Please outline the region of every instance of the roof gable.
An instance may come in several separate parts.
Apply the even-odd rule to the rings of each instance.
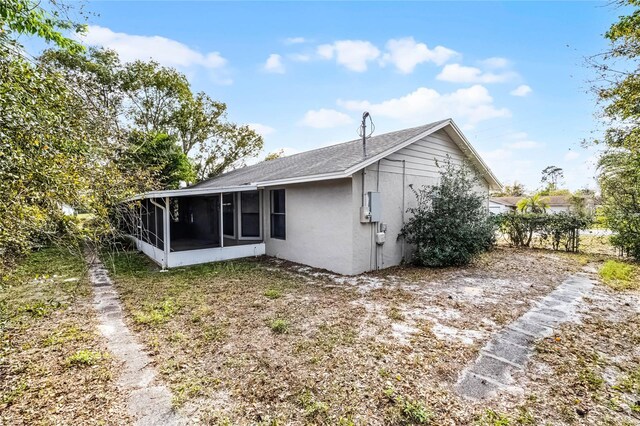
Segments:
[[[502,186],[451,119],[447,119],[412,128],[397,131],[371,137],[367,139],[367,156],[364,156],[361,139],[356,139],[348,142],[316,149],[276,159],[237,169],[201,182],[188,188],[199,189],[248,185],[257,186],[269,186],[288,183],[305,182],[349,177],[357,171],[442,128],[452,139],[471,163],[476,167],[492,188],[496,189]]]

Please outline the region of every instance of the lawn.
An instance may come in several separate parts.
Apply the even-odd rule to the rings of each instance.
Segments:
[[[594,258],[535,250],[498,249],[468,267],[443,269],[394,268],[358,277],[342,277],[274,259],[244,260],[161,271],[140,255],[128,253],[103,258],[111,270],[128,314],[128,325],[140,336],[174,395],[173,405],[186,416],[208,424],[467,424],[490,425],[560,424],[639,424],[638,375],[640,339],[637,292],[617,292],[600,284],[585,304],[582,322],[564,325],[552,338],[541,341],[527,371],[516,379],[526,385],[523,395],[508,395],[489,402],[469,402],[458,397],[453,389],[460,372],[470,363],[490,336],[535,305],[536,301]]]
[[[2,279],[0,286],[0,424],[13,425],[56,424],[122,424],[128,422],[123,399],[116,389],[117,367],[107,351],[105,343],[97,331],[95,317],[91,304],[91,292],[85,273],[85,263],[80,254],[56,249],[45,249],[33,253],[13,271]]]

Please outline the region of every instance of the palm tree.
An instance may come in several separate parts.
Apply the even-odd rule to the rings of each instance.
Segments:
[[[528,198],[524,198],[517,203],[517,207],[518,211],[525,213],[546,213],[546,210],[549,206],[549,202],[538,193]]]

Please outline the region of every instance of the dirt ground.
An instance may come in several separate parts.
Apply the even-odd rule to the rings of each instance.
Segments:
[[[127,416],[123,397],[115,386],[118,370],[96,328],[96,318],[92,305],[91,289],[86,278],[85,264],[81,254],[47,248],[33,254],[14,271],[0,281],[0,425],[99,424],[127,424],[132,420]]]
[[[640,295],[636,292],[615,292],[600,284],[584,304],[579,322],[564,325],[555,335],[541,342],[527,369],[517,380],[526,389],[522,395],[502,395],[490,401],[474,402],[461,399],[453,390],[460,373],[477,355],[490,336],[534,306],[535,302],[594,259],[579,255],[500,248],[466,268],[430,269],[399,267],[357,277],[343,277],[274,259],[238,261],[160,271],[139,255],[125,254],[103,260],[111,268],[128,315],[128,324],[140,336],[174,395],[172,404],[188,418],[207,424],[435,424],[439,425],[640,424],[640,311]]]

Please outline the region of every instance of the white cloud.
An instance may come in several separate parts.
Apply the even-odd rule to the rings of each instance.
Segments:
[[[431,88],[422,87],[404,96],[387,100],[379,103],[352,100],[348,101],[338,100],[338,105],[353,111],[369,111],[374,116],[388,117],[412,124],[418,124],[444,118],[451,117],[463,123],[468,127],[472,127],[478,123],[490,119],[510,116],[510,111],[505,108],[496,108],[489,92],[484,86],[475,85],[468,88],[460,89],[450,93],[442,94]]]
[[[567,161],[571,161],[575,160],[580,157],[580,153],[570,150],[564,155],[564,159]]]
[[[510,61],[508,59],[500,57],[493,57],[480,61],[480,63],[486,68],[495,69],[504,68],[508,67],[510,65]]]
[[[386,44],[386,52],[383,56],[381,63],[384,65],[390,63],[394,65],[399,72],[406,74],[412,73],[417,65],[424,62],[432,62],[438,65],[442,65],[452,58],[458,55],[457,52],[442,46],[437,46],[433,49],[429,49],[427,45],[423,43],[417,43],[412,36],[399,39],[391,39]]]
[[[288,58],[293,61],[298,62],[308,62],[312,59],[311,55],[299,53],[295,53],[297,54],[292,54],[288,55]]]
[[[457,83],[498,83],[508,81],[514,78],[516,74],[510,71],[506,71],[501,73],[485,72],[480,69],[475,67],[463,66],[459,64],[447,64],[436,77],[438,80]]]
[[[352,123],[353,121],[349,115],[332,109],[320,109],[318,110],[312,110],[308,111],[300,122],[302,125],[314,128],[333,128]]]
[[[160,36],[133,35],[114,31],[105,27],[90,25],[81,40],[87,44],[101,46],[114,50],[118,53],[122,61],[127,62],[152,59],[166,66],[184,68],[199,66],[208,69],[221,69],[227,64],[227,60],[221,56],[219,52],[211,52],[205,53],[195,50],[180,42]]]
[[[545,146],[544,144],[530,139],[527,133],[523,132],[516,132],[508,134],[504,137],[505,142],[503,143],[504,147],[514,150],[522,150],[540,148]]]
[[[275,129],[269,126],[263,124],[257,123],[249,123],[248,126],[250,128],[261,135],[264,136],[271,134],[275,132]]]
[[[324,44],[317,47],[317,54],[323,59],[330,60],[335,58],[336,62],[341,65],[352,71],[359,72],[363,72],[367,70],[368,62],[372,61],[380,56],[380,50],[368,41],[356,40],[341,40],[330,44]]]
[[[285,68],[283,64],[281,55],[277,54],[271,54],[266,61],[263,68],[266,72],[283,74],[285,72]]]
[[[526,85],[520,85],[509,93],[514,96],[522,97],[526,96],[532,92],[532,90],[530,86]]]
[[[288,45],[297,44],[301,44],[306,42],[307,40],[303,37],[289,37],[291,38],[286,38],[284,41],[284,43]]]
[[[544,145],[538,142],[533,141],[529,140],[520,140],[511,143],[507,143],[506,146],[512,149],[529,149],[538,148],[544,146]]]

